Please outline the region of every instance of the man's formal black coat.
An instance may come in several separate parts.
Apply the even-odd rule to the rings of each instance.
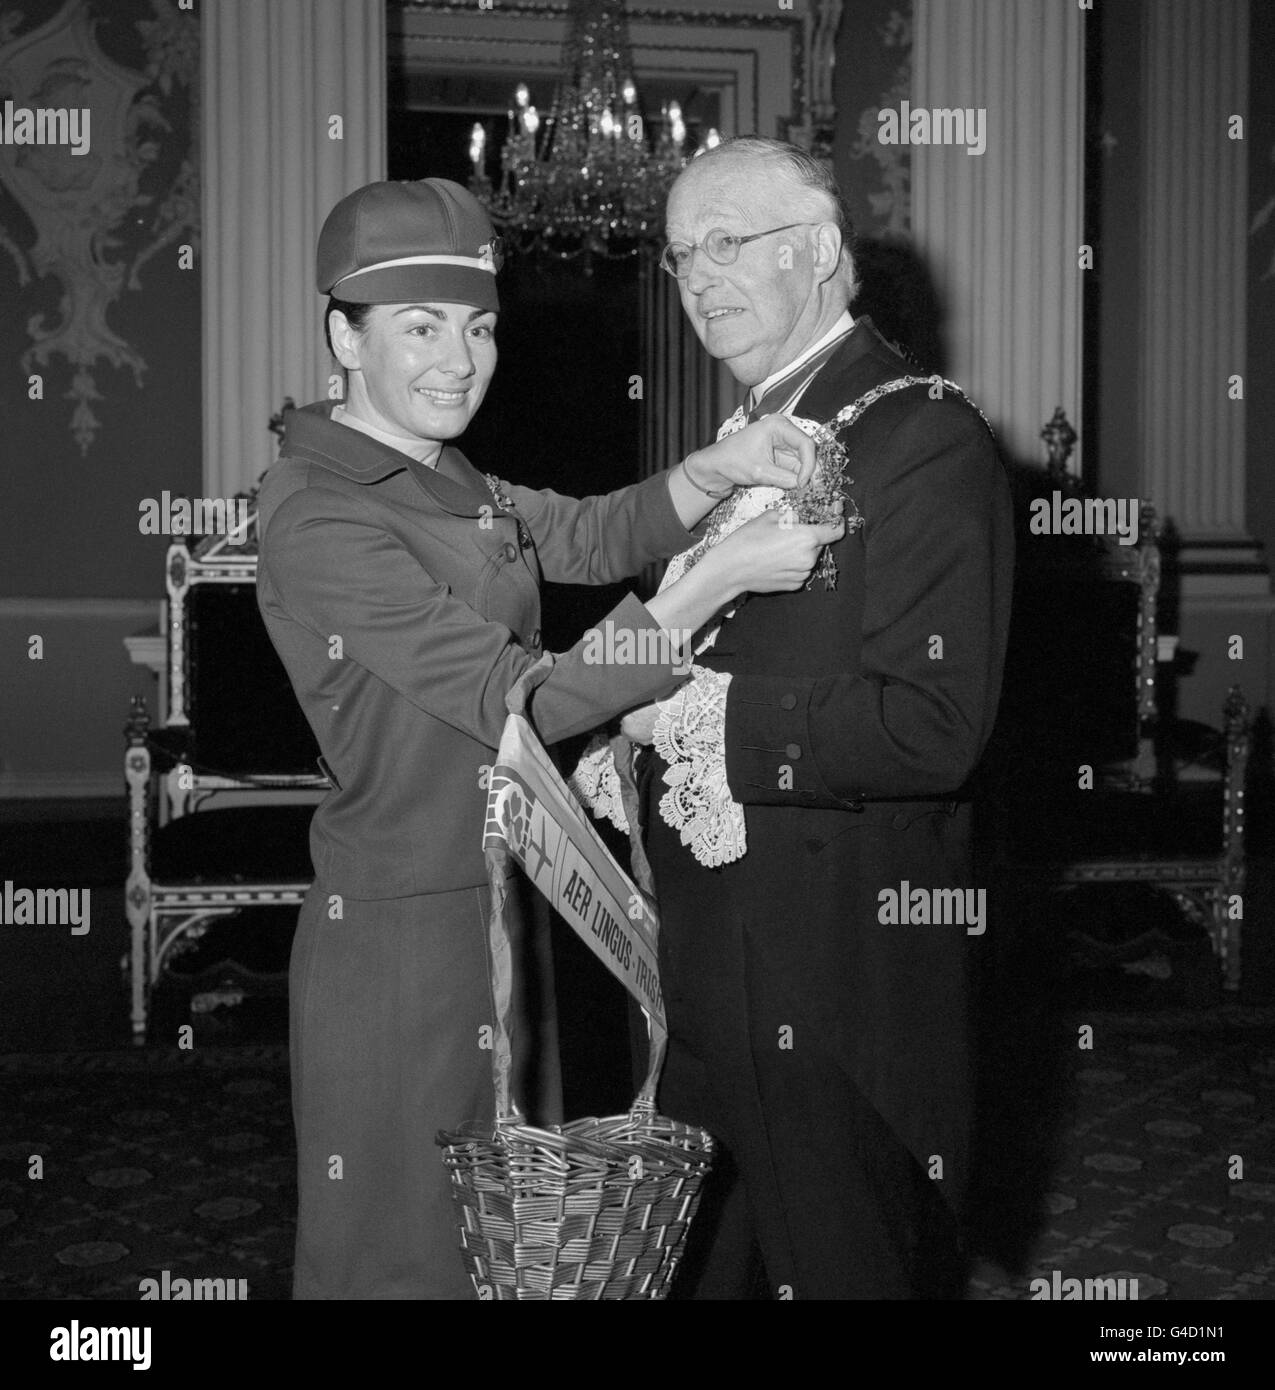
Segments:
[[[990,432],[975,411],[949,392],[938,400],[922,385],[883,397],[840,437],[849,454],[850,493],[865,523],[833,548],[840,574],[835,587],[751,597],[726,624],[699,663],[731,674],[725,729],[727,774],[732,796],[746,807],[748,849],[743,859],[715,870],[700,867],[658,815],[663,764],[652,758],[644,816],[663,924],[662,957],[673,1038],[664,1111],[720,1130],[741,1161],[772,1284],[795,1275],[774,1252],[776,1240],[796,1248],[836,1217],[820,1193],[842,1181],[835,1147],[849,1147],[870,1170],[875,1133],[897,1137],[958,1213],[966,1187],[970,1096],[966,969],[983,942],[960,925],[886,926],[879,919],[881,889],[971,887],[969,781],[990,734],[999,696],[1014,571],[1010,493]],[[824,422],[873,386],[913,371],[862,318],[798,402],[796,415]],[[785,1171],[806,1162],[804,1178]]]

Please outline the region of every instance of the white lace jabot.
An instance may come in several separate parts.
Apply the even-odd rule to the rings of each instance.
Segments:
[[[725,714],[730,675],[692,664],[690,679],[667,699],[656,703],[657,717],[653,734],[654,749],[668,765],[663,775],[666,788],[659,802],[660,815],[702,865],[713,867],[740,859],[748,849],[744,807],[731,797],[725,770]],[[660,586],[661,592],[678,580],[715,544],[747,522],[784,503],[783,489],[760,486],[737,489],[709,514],[704,536],[693,546],[670,559]],[[630,830],[621,802],[619,779],[608,739],[603,733],[591,740],[568,783],[597,818],[605,818],[626,834]],[[700,656],[713,645],[722,626],[737,610],[733,607],[717,616],[698,634],[693,654]],[[719,439],[745,426],[741,409],[722,426]],[[814,422],[790,416],[808,435],[817,436],[822,428]]]

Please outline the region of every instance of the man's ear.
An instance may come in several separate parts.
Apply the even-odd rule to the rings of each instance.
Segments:
[[[841,258],[842,236],[840,229],[833,223],[820,223],[816,229],[814,267],[819,284],[825,283],[837,273]]]
[[[358,350],[358,335],[342,311],[333,309],[328,318],[328,329],[334,355],[341,366],[348,370],[358,370],[360,366]]]

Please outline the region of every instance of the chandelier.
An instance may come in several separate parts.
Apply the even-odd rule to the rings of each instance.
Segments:
[[[634,79],[623,0],[569,0],[568,34],[564,48],[564,65],[547,118],[540,117],[525,83],[518,84],[509,118],[510,131],[501,152],[501,178],[495,188],[484,171],[487,131],[480,122],[473,126],[469,154],[473,169],[469,185],[512,245],[525,251],[538,248],[565,259],[574,256],[617,258],[632,255],[660,236],[667,190],[685,164],[686,128],[676,101],[663,106],[661,128],[653,143],[648,143]],[[705,146],[718,144],[716,131],[709,131]]]

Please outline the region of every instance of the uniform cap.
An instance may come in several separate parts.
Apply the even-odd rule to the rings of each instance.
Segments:
[[[319,292],[352,303],[369,304],[432,301],[468,304],[487,311],[499,309],[495,275],[503,259],[500,241],[485,210],[473,195],[454,181],[432,178],[418,181],[386,181],[369,184],[349,194],[334,207],[325,220],[318,243],[316,280]]]

